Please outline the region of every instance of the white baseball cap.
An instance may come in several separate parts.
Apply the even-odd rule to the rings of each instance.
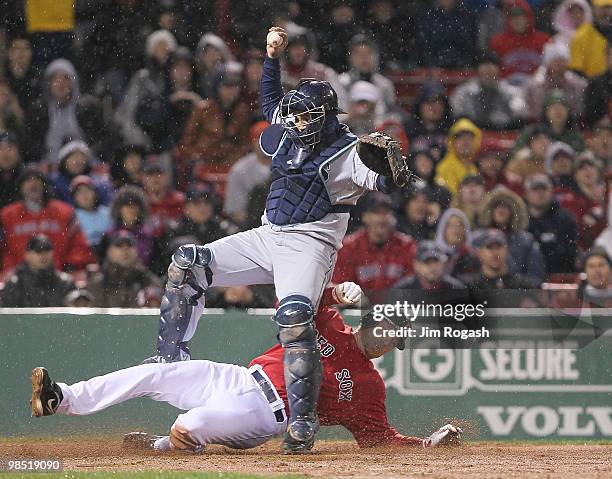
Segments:
[[[379,88],[373,84],[369,82],[365,81],[357,81],[351,86],[350,91],[350,101],[355,103],[361,101],[367,101],[373,103],[378,103],[381,99],[381,94]]]

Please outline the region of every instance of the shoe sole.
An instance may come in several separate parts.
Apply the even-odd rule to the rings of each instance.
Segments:
[[[290,449],[284,449],[283,452],[284,455],[306,455],[311,454],[313,453],[311,448],[307,448],[309,449],[302,449],[298,450]]]
[[[43,387],[44,371],[42,367],[38,367],[33,369],[31,378],[32,388],[31,406],[32,416],[37,417],[42,417],[44,413],[43,407],[41,399],[41,395]]]

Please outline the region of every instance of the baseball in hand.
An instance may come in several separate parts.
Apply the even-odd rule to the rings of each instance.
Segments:
[[[281,46],[283,42],[283,38],[282,37],[278,32],[272,31],[267,34],[267,44],[273,47],[277,47]]]

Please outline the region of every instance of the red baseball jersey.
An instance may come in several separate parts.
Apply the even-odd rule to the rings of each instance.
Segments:
[[[43,233],[47,235],[53,243],[55,265],[60,271],[68,267],[75,269],[83,269],[87,264],[95,263],[95,259],[75,216],[74,209],[68,204],[58,200],[50,200],[40,212],[32,212],[27,209],[22,201],[14,202],[0,210],[0,253],[3,271],[8,272],[23,260],[28,241],[34,234]]]
[[[339,251],[333,277],[333,282],[338,284],[348,280],[360,285],[366,291],[389,289],[402,278],[413,273],[413,262],[416,252],[416,242],[408,235],[396,231],[386,243],[381,246],[370,243],[366,230],[363,228],[344,238],[343,246]]]
[[[156,200],[152,197],[148,197],[150,210],[149,219],[148,218],[149,223],[157,233],[161,232],[166,224],[171,220],[178,220],[183,213],[185,202],[185,197],[183,193],[175,190],[169,190],[162,200]]]
[[[386,412],[385,402],[386,394],[384,382],[370,360],[366,358],[357,345],[351,327],[345,324],[339,312],[327,306],[321,306],[316,318],[317,336],[323,367],[323,377],[317,410],[322,426],[342,425],[350,431],[360,447],[370,447],[384,445],[422,445],[422,439],[402,435],[389,424]],[[260,364],[287,405],[287,395],[284,381],[283,348],[278,344],[250,362],[250,365]]]

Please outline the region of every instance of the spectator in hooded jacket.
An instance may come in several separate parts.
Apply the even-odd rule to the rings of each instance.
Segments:
[[[516,84],[522,84],[529,75],[533,74],[541,63],[544,46],[549,39],[548,34],[535,30],[535,21],[532,9],[525,0],[515,0],[507,4],[505,9],[506,21],[504,32],[492,37],[490,41],[490,48],[497,54],[501,61],[503,77]]]
[[[552,17],[552,24],[556,33],[553,38],[554,42],[569,47],[574,38],[579,27],[586,23],[591,23],[593,18],[591,6],[587,0],[564,0],[556,9]]]
[[[26,132],[28,139],[25,152],[28,160],[37,162],[43,160],[53,164],[57,163],[58,152],[67,141],[80,140],[88,144],[99,158],[106,159],[112,139],[110,127],[104,120],[100,102],[93,96],[81,94],[77,72],[72,64],[66,59],[57,59],[50,63],[45,71],[42,96],[27,113]]]
[[[575,152],[570,146],[562,142],[555,142],[547,148],[545,156],[545,172],[552,181],[555,196],[563,195],[575,190],[576,186],[574,176]]]
[[[475,55],[476,39],[476,27],[473,16],[456,0],[436,0],[431,8],[420,15],[416,23],[416,48],[420,55],[421,64],[435,67],[457,69],[471,66]]]
[[[149,222],[149,206],[147,202],[145,194],[141,188],[134,186],[125,186],[118,190],[111,204],[111,217],[113,225],[105,234],[100,243],[98,250],[98,256],[103,259],[110,240],[115,233],[124,229],[134,236],[136,243],[136,248],[141,262],[146,265],[150,265],[154,257],[156,232]]]
[[[184,47],[179,47],[173,53],[168,63],[168,88],[158,96],[152,97],[147,97],[145,101],[140,101],[136,114],[136,122],[151,141],[151,152],[160,153],[170,151],[179,140],[183,132],[187,120],[195,104],[199,103],[203,99],[194,90],[193,65],[191,53]]]
[[[529,218],[526,205],[520,196],[505,188],[499,188],[490,193],[485,198],[478,216],[478,221],[481,228],[496,228],[503,232],[507,238],[510,255],[509,259],[510,271],[529,277],[540,282],[545,278],[546,272],[544,260],[538,244],[531,233],[527,231]]]
[[[505,171],[508,178],[514,183],[522,184],[527,176],[537,173],[546,173],[545,160],[545,155],[547,150],[551,143],[550,131],[542,125],[534,125],[536,126],[526,128],[522,135],[525,141],[514,147],[515,152],[506,166]]]
[[[551,91],[544,99],[542,117],[539,124],[530,126],[525,129],[517,139],[513,148],[516,151],[523,147],[531,136],[533,131],[539,128],[547,134],[553,141],[561,141],[568,144],[576,151],[582,151],[585,146],[585,142],[584,138],[575,124],[574,118],[571,115],[570,106],[567,97],[563,91],[557,89]]]
[[[365,81],[373,84],[379,89],[387,110],[396,107],[396,89],[392,81],[380,73],[379,57],[380,55],[378,46],[371,37],[363,34],[358,34],[351,38],[348,58],[350,65],[349,70],[341,74],[339,79],[346,91],[350,91],[350,87],[355,83],[359,81]]]
[[[50,174],[49,178],[53,188],[53,196],[58,199],[73,205],[73,198],[70,186],[72,180],[78,176],[83,175],[90,176],[98,192],[99,201],[103,204],[108,204],[112,198],[114,191],[112,186],[106,178],[92,173],[92,154],[89,148],[84,142],[76,140],[68,143],[61,148],[58,154],[58,169]]]
[[[456,194],[459,185],[462,179],[468,175],[477,173],[477,169],[474,163],[477,155],[480,149],[482,134],[481,130],[468,119],[462,118],[455,123],[449,132],[448,141],[448,149],[446,154],[442,160],[437,166],[436,173],[436,181],[441,185],[447,188],[452,194]]]
[[[578,225],[578,246],[581,251],[585,251],[592,247],[595,240],[606,227],[605,202],[605,192],[606,186],[603,181],[602,164],[591,152],[586,151],[578,155],[574,175],[576,188],[558,196],[560,205],[572,213]]]
[[[176,40],[172,34],[166,30],[156,30],[148,36],[146,42],[146,67],[137,71],[130,80],[122,102],[115,114],[116,120],[121,127],[121,134],[125,143],[140,145],[158,150],[158,148],[138,124],[137,117],[139,109],[144,105],[150,105],[162,99],[168,93],[170,80],[169,75],[169,66],[171,57],[178,47]]]
[[[576,119],[580,119],[584,111],[584,94],[588,83],[584,78],[568,69],[568,64],[570,57],[569,50],[566,45],[558,43],[547,43],[544,48],[543,63],[527,81],[525,87],[526,102],[530,112],[529,116],[531,120],[537,120],[541,114],[544,100],[551,91],[558,90],[564,93],[572,116]]]
[[[495,55],[490,53],[481,56],[478,61],[477,70],[478,76],[460,85],[454,92],[450,99],[453,115],[457,118],[466,117],[473,121],[478,127],[493,130],[505,130],[518,128],[524,118],[526,106],[521,89],[501,79],[501,74],[499,60]]]
[[[226,43],[218,36],[212,33],[208,32],[201,37],[197,45],[195,55],[195,61],[197,74],[196,85],[196,91],[202,98],[207,99],[215,96],[216,88],[216,82],[219,71],[224,69],[228,64],[234,62],[234,57]]]
[[[476,273],[479,269],[479,265],[478,260],[472,249],[472,230],[468,218],[462,211],[455,208],[450,208],[444,212],[438,222],[435,237],[435,242],[437,246],[448,258],[445,267],[445,273],[450,275],[456,278],[462,275]]]
[[[74,210],[70,205],[58,200],[50,199],[47,181],[44,175],[34,168],[27,168],[20,177],[18,182],[21,200],[10,204],[0,211],[0,248],[2,264],[2,270],[5,272],[13,268],[23,260],[29,239],[34,234],[41,233],[47,235],[54,245],[54,259],[56,268],[63,271],[82,270],[86,265],[96,262],[76,218]]]
[[[0,209],[5,206],[19,199],[19,195],[18,180],[24,169],[24,167],[16,137],[11,131],[4,131],[0,133]]]
[[[585,122],[592,129],[598,125],[606,126],[612,124],[612,109],[610,105],[610,101],[612,97],[612,48],[608,47],[606,51],[606,70],[599,75],[591,79],[585,91],[584,100]]]
[[[64,302],[67,295],[76,288],[69,274],[58,271],[55,267],[53,245],[47,236],[40,233],[31,237],[27,244],[23,262],[18,265],[15,271],[7,280],[2,293],[0,304],[4,307],[18,307],[22,308],[43,307],[59,307],[64,306]]]
[[[410,140],[410,147],[412,151],[424,150],[429,149],[438,163],[446,145],[448,132],[452,124],[452,115],[449,103],[443,86],[439,81],[428,80],[423,83],[418,92],[413,108],[413,114],[406,121],[404,125],[406,135]]]
[[[588,78],[592,78],[604,73],[606,69],[606,53],[608,48],[609,40],[612,36],[612,2],[609,0],[593,0],[593,22],[584,22],[576,31],[570,46],[571,53],[570,66],[571,69],[580,73]]]
[[[70,184],[70,190],[72,194],[72,202],[74,205],[77,218],[89,245],[94,248],[99,244],[104,234],[112,225],[109,207],[101,203],[99,197],[100,194],[93,180],[89,176],[82,175],[74,178]]]
[[[249,150],[248,133],[250,125],[250,106],[241,99],[241,89],[243,80],[241,66],[227,66],[224,71],[218,73],[214,91],[214,96],[197,104],[187,121],[181,141],[178,147],[178,153],[183,163],[195,162],[204,167],[218,167],[226,171],[241,157]]]
[[[548,274],[563,273],[570,273],[575,271],[575,264],[577,253],[577,227],[573,216],[566,210],[560,207],[558,203],[554,198],[553,184],[548,176],[541,174],[537,174],[527,178],[525,184],[525,195],[529,216],[528,230],[538,242],[546,264],[546,270]]]

